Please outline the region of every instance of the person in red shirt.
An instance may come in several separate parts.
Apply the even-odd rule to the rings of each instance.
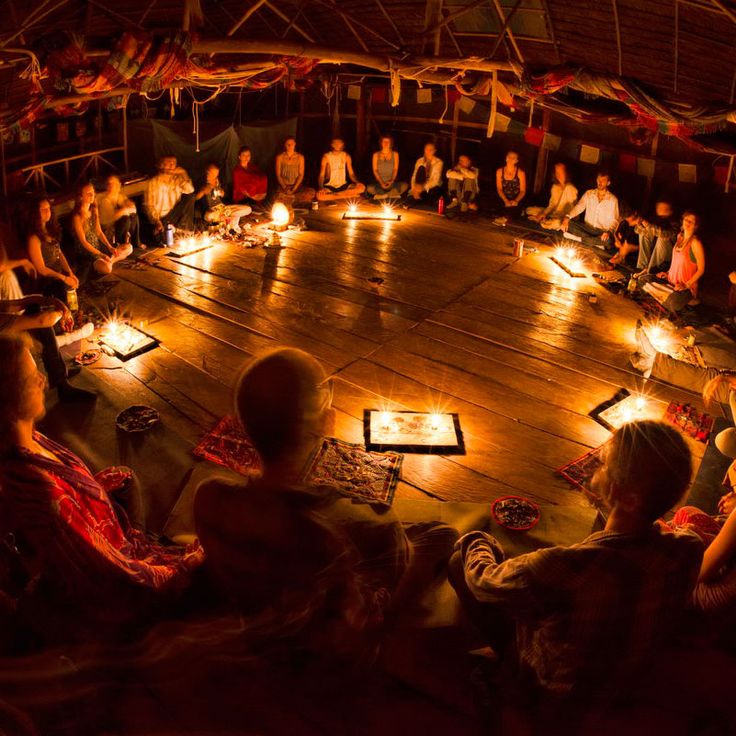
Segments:
[[[232,171],[232,199],[235,204],[243,203],[252,204],[261,202],[266,198],[268,185],[267,177],[252,161],[252,153],[249,147],[245,146],[240,149],[238,156],[238,164]]]

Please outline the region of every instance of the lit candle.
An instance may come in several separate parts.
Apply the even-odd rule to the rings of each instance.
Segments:
[[[391,413],[385,411],[380,413],[380,419],[381,429],[385,430],[389,429],[391,417]]]
[[[645,399],[640,396],[636,398],[635,403],[636,410],[640,413],[642,412],[645,406]]]
[[[572,261],[574,259],[575,255],[575,249],[573,248],[568,248],[566,252],[567,257],[568,261]]]
[[[438,431],[441,421],[441,414],[432,414],[430,418],[430,424],[432,431]]]
[[[286,227],[289,222],[290,216],[288,208],[282,202],[277,202],[272,206],[271,216],[273,225],[277,227]]]
[[[354,203],[350,203],[348,207],[348,214],[353,215],[357,214],[358,210],[358,205]]]

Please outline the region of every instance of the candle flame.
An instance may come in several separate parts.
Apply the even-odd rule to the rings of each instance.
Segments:
[[[289,210],[284,203],[276,202],[273,206],[271,211],[272,223],[278,227],[284,227],[288,225],[290,218]]]

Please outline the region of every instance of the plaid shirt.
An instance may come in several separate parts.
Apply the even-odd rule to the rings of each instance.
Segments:
[[[498,563],[498,548],[493,538],[479,532],[466,535],[458,543],[463,558],[466,583],[477,601],[503,605],[516,620],[518,656],[523,670],[528,670],[541,688],[560,694],[578,693],[608,683],[614,687],[639,671],[659,646],[670,639],[695,585],[703,555],[702,541],[692,533],[672,533],[655,526],[646,534],[630,535],[604,531],[592,535],[577,545],[544,549]]]

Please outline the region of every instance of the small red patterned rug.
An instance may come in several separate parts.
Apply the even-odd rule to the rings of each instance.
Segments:
[[[261,462],[257,452],[251,443],[238,419],[232,416],[225,416],[199,443],[193,450],[194,455],[228,468],[245,476],[250,476],[261,471]]]

